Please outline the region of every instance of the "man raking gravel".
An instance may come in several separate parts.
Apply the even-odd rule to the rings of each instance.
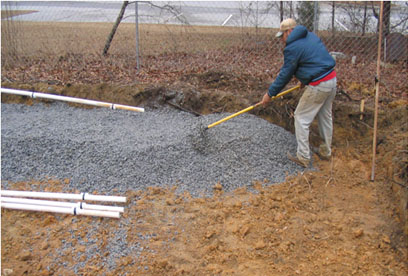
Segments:
[[[327,159],[331,156],[331,149],[333,128],[332,117],[332,105],[336,92],[336,80],[335,61],[329,53],[322,42],[314,33],[310,32],[302,25],[297,25],[294,19],[289,18],[281,22],[280,29],[276,36],[281,38],[281,41],[285,44],[284,53],[284,63],[276,79],[270,86],[268,91],[263,97],[260,103],[265,107],[270,102],[272,97],[276,96],[294,76],[306,87],[295,111],[295,131],[297,143],[297,153],[294,157],[288,152],[288,158],[293,161],[305,167],[309,166],[311,159],[311,154],[309,144],[309,128],[313,120],[317,116],[320,135],[323,138],[324,142],[316,151],[320,158]]]

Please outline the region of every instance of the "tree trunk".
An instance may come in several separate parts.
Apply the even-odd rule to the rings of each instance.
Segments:
[[[114,36],[119,25],[124,15],[126,8],[129,3],[128,1],[124,1],[120,12],[112,29],[105,44],[104,50],[103,51],[103,55],[106,56],[109,49]]]
[[[295,17],[293,15],[293,2],[291,1],[289,2],[290,8],[290,18],[291,18]]]
[[[371,2],[373,14],[374,16],[377,20],[377,33],[379,30],[379,15],[376,11],[374,5],[374,1]]]
[[[332,36],[335,37],[335,1],[332,1]]]
[[[384,27],[383,25],[384,29],[383,32],[384,36],[388,35],[390,33],[391,29],[390,25],[391,9],[391,1],[383,1],[384,5],[383,9],[384,9],[383,13]]]
[[[366,25],[367,17],[367,2],[365,2],[364,11],[363,23],[362,28],[362,36],[366,35],[365,34]]]
[[[386,35],[390,33],[391,29],[390,23],[391,11],[391,2],[389,1],[384,1],[383,4],[384,5],[383,8],[383,34]],[[373,2],[372,3],[373,14],[377,21],[377,33],[379,30],[379,13],[376,12]]]
[[[282,23],[283,19],[283,12],[284,14],[283,7],[283,1],[280,1],[280,20]]]

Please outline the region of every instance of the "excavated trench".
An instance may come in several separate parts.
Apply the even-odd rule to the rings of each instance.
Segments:
[[[2,99],[2,187],[7,188],[7,182],[38,180],[47,178],[70,179],[65,190],[104,193],[124,193],[129,190],[137,190],[149,187],[176,187],[181,194],[186,191],[195,196],[210,196],[216,184],[228,192],[240,187],[251,188],[255,181],[270,184],[283,182],[287,176],[304,170],[287,159],[287,152],[295,153],[296,141],[292,133],[264,119],[273,117],[273,121],[289,130],[294,126],[290,118],[293,114],[296,92],[290,94],[267,109],[260,108],[236,117],[210,129],[204,130],[206,126],[227,116],[250,105],[259,100],[261,95],[242,96],[220,91],[197,90],[189,86],[175,87],[121,87],[102,84],[91,86],[84,85],[57,87],[36,85],[16,88],[34,91],[47,91],[55,94],[146,107],[145,113],[94,108],[88,106],[43,100],[39,101],[24,97],[4,94]],[[312,128],[311,142],[317,138]]]
[[[2,188],[58,191],[62,189],[130,196],[125,215],[118,221],[89,218],[2,211],[2,247],[4,267],[18,274],[45,274],[90,273],[108,275],[137,272],[142,275],[177,274],[181,271],[214,274],[213,263],[224,269],[233,268],[251,275],[251,265],[286,275],[294,274],[293,268],[307,258],[314,260],[302,273],[317,271],[328,275],[326,259],[318,259],[337,248],[358,248],[374,257],[345,254],[336,256],[335,263],[354,263],[370,271],[382,271],[378,259],[390,258],[385,267],[393,267],[398,275],[405,268],[397,254],[386,246],[398,240],[393,235],[385,236],[377,211],[384,209],[381,201],[375,201],[378,210],[372,208],[376,190],[364,178],[364,167],[359,155],[370,143],[367,125],[372,123],[372,117],[368,111],[361,122],[358,107],[354,110],[350,104],[339,105],[342,95],[338,95],[334,109],[337,127],[334,143],[337,150],[335,167],[323,163],[323,176],[316,176],[311,172],[295,178],[292,182],[259,190],[260,184],[271,185],[303,169],[286,160],[286,152],[295,150],[296,144],[291,129],[291,117],[299,93],[295,93],[265,109],[258,109],[235,118],[205,131],[203,127],[256,102],[262,95],[256,94],[243,96],[219,91],[199,91],[188,86],[180,88],[112,87],[106,85],[53,87],[37,85],[8,87],[146,107],[145,114],[81,106],[2,95]],[[400,120],[394,134],[405,133],[406,121],[400,109],[389,115],[390,120],[379,123],[393,125]],[[242,186],[251,190],[252,186],[261,193],[236,193],[222,201],[216,200],[220,190],[231,191]],[[378,154],[390,151],[386,146],[396,147],[391,136],[383,136]],[[155,188],[140,193],[129,190],[144,190],[151,186],[161,188],[176,186],[181,197]],[[275,262],[278,271],[268,267],[274,256],[284,256],[286,262]],[[185,191],[197,196],[215,196],[207,199],[183,197]],[[348,266],[334,269],[352,274],[353,269]],[[211,265],[202,265],[207,256],[213,257]],[[43,178],[56,178],[62,181],[35,181]],[[262,236],[272,242],[262,244]],[[254,255],[252,249],[267,255]],[[312,130],[312,143],[317,141]],[[261,118],[267,118],[283,128]],[[228,262],[228,256],[233,256],[233,262]],[[305,246],[314,250],[304,252]]]

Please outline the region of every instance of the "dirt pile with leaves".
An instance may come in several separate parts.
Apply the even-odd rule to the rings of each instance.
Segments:
[[[394,85],[386,88],[387,94],[381,98],[376,162],[375,181],[370,181],[371,174],[373,109],[372,88],[353,80],[358,76],[358,68],[347,71],[351,79],[340,78],[339,91],[334,104],[335,128],[333,145],[334,153],[331,160],[323,161],[314,156],[317,170],[287,177],[286,181],[278,185],[268,185],[268,180],[253,183],[257,194],[241,189],[227,195],[220,184],[214,183],[214,196],[210,198],[193,198],[187,194],[177,195],[172,189],[166,190],[154,188],[141,191],[128,191],[124,217],[131,222],[126,228],[128,245],[137,244],[145,249],[139,256],[124,256],[116,260],[116,270],[107,270],[102,257],[110,255],[108,243],[112,233],[120,227],[117,220],[16,211],[2,209],[2,275],[74,275],[70,268],[76,261],[74,256],[87,250],[77,242],[77,237],[95,239],[100,249],[99,254],[85,258],[86,266],[79,271],[84,275],[367,275],[404,275],[408,274],[407,213],[407,142],[408,136],[407,83],[397,76],[408,73],[406,67],[398,67]],[[167,104],[179,109],[197,114],[206,114],[214,112],[235,112],[260,100],[268,85],[262,74],[254,75],[227,71],[195,70],[182,74],[178,71],[146,70],[134,76],[143,80],[126,85],[119,83],[94,83],[101,71],[86,70],[86,76],[74,75],[80,79],[74,84],[64,81],[43,81],[57,79],[61,74],[52,74],[39,64],[37,69],[24,73],[9,69],[2,76],[2,86],[133,105],[157,106]],[[269,108],[255,110],[254,114],[293,131],[293,113],[301,92],[296,92],[272,104]],[[57,180],[51,179],[43,182],[31,181],[11,184],[14,189],[59,191],[70,179]],[[33,105],[33,100],[2,94],[2,102],[17,102]],[[91,237],[87,237],[87,227],[97,220],[102,226]],[[315,146],[320,142],[315,123],[312,127],[311,141]],[[68,243],[73,244],[55,262],[57,249]],[[360,99],[368,99],[363,113],[360,109]],[[131,78],[126,69],[118,78]]]

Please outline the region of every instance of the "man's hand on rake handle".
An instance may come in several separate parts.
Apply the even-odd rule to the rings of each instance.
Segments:
[[[267,94],[269,93],[265,93],[265,94],[262,99],[261,102],[259,102],[260,105],[261,103],[264,108],[268,105],[271,100],[271,97]]]

